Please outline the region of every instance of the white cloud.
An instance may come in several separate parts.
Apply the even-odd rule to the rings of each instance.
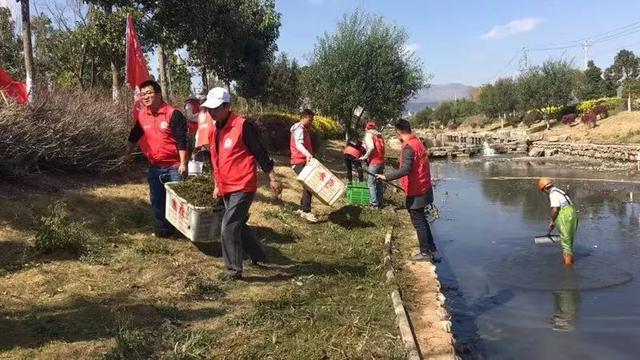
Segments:
[[[482,39],[502,39],[509,36],[520,33],[528,32],[534,30],[543,20],[536,18],[523,18],[519,19],[513,20],[506,24],[502,25],[496,25],[489,31],[481,36]]]

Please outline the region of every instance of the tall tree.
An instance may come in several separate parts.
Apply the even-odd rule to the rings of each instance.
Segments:
[[[542,66],[532,68],[518,78],[517,85],[520,110],[524,112],[531,110],[538,110],[547,106],[560,106],[565,105],[572,100],[577,78],[577,70],[572,67],[570,63],[564,60],[552,60],[545,61]]]
[[[23,54],[25,62],[26,84],[29,101],[33,102],[36,96],[34,88],[35,80],[35,70],[33,58],[31,30],[29,0],[20,0],[21,7],[22,23]]]
[[[640,59],[631,51],[624,49],[618,52],[614,59],[614,63],[606,70],[606,77],[613,80],[619,84],[626,79],[637,79],[640,75]]]
[[[486,85],[480,88],[478,99],[479,107],[487,116],[492,117],[504,116],[515,111],[518,103],[518,99],[516,89],[516,84],[514,80],[510,78],[502,78],[495,81],[495,83]]]
[[[167,62],[170,70],[171,86],[174,97],[185,98],[191,93],[191,75],[185,62],[174,53],[170,53],[167,57],[168,61]]]
[[[184,6],[183,0],[143,0],[152,15],[150,20],[151,24],[159,24],[167,33],[159,44],[167,44],[167,49],[176,44],[181,45],[186,44],[194,66],[206,68],[207,72],[213,72],[217,78],[228,84],[235,80],[239,82],[244,91],[251,94],[260,93],[254,86],[265,79],[265,67],[274,54],[280,25],[280,15],[276,9],[274,0],[194,0],[189,2],[189,6]]]
[[[577,97],[582,100],[596,99],[612,95],[610,86],[607,86],[607,82],[603,77],[601,69],[595,65],[594,61],[589,61],[586,69],[582,77],[579,85],[577,89]]]
[[[372,117],[385,120],[399,116],[404,108],[404,104],[426,85],[426,78],[422,70],[422,65],[413,51],[407,49],[408,34],[401,28],[387,23],[380,17],[374,17],[358,11],[350,15],[345,15],[339,23],[335,34],[326,34],[318,40],[310,64],[307,88],[313,105],[325,114],[330,115],[341,121],[349,134],[352,127],[352,115],[357,106],[363,106]]]
[[[289,60],[286,54],[282,53],[274,60],[269,68],[266,88],[263,94],[260,98],[262,101],[290,111],[297,111],[300,105],[302,98],[301,78],[300,69],[295,59]]]
[[[6,70],[14,79],[19,80],[24,78],[24,63],[21,54],[21,44],[18,38],[15,34],[15,25],[10,10],[5,7],[0,7],[0,67]]]

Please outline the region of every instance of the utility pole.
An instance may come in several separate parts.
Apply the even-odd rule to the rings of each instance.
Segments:
[[[588,52],[591,45],[589,42],[589,40],[585,40],[582,45],[583,50],[584,54],[584,71],[585,69],[586,71],[589,58],[588,57]]]
[[[526,72],[529,68],[529,62],[528,51],[526,47],[523,47],[522,50],[522,56],[520,60],[520,72],[522,73]]]

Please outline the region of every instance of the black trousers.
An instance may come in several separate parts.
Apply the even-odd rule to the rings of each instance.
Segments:
[[[361,161],[357,159],[354,156],[346,154],[345,153],[344,158],[345,165],[347,169],[347,178],[349,182],[353,182],[352,173],[353,168],[354,166],[358,174],[358,179],[360,182],[364,182],[363,172],[362,168]]]
[[[251,205],[255,194],[251,193],[236,192],[225,196],[223,199],[225,207],[225,211],[222,221],[222,250],[224,262],[227,271],[242,272],[243,268],[242,262],[246,255],[253,260],[262,261],[266,256],[258,241],[255,233],[247,226],[248,214]]]
[[[426,254],[437,251],[429,224],[426,215],[426,207],[433,202],[433,190],[429,189],[426,194],[417,196],[407,196],[405,205],[410,215],[411,220],[417,234],[420,250],[421,253]]]
[[[301,210],[306,213],[312,212],[311,211],[311,207],[312,195],[311,191],[310,191],[303,187],[301,200],[300,202]],[[299,175],[302,170],[304,169],[305,165],[303,164],[293,165],[293,169],[296,174]]]

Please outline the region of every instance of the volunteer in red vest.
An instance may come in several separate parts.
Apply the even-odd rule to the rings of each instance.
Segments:
[[[291,153],[290,162],[296,174],[300,174],[306,165],[313,157],[313,149],[310,130],[314,117],[314,113],[309,109],[304,109],[300,115],[300,121],[293,125],[290,129],[290,151]],[[302,218],[310,222],[314,223],[318,221],[317,217],[311,212],[311,207],[312,193],[303,186],[300,204],[302,208],[296,211]]]
[[[244,118],[232,112],[230,108],[230,94],[225,88],[215,88],[209,91],[206,101],[202,105],[215,121],[209,140],[215,188],[213,197],[223,199],[225,210],[222,221],[222,251],[226,270],[221,275],[221,280],[233,280],[242,278],[244,256],[248,255],[254,262],[263,260],[255,257],[255,250],[259,248],[254,236],[250,236],[250,230],[247,226],[248,213],[257,189],[257,165],[269,177],[272,190],[277,194],[283,190],[274,170],[274,163],[262,144],[255,126]]]
[[[127,158],[133,151],[138,141],[144,136],[148,146],[142,149],[149,162],[148,180],[150,192],[150,198],[156,222],[154,236],[164,238],[174,234],[175,229],[165,217],[165,205],[166,197],[164,183],[171,181],[179,181],[187,174],[188,152],[187,127],[186,120],[181,112],[165,102],[162,98],[160,85],[156,81],[148,80],[140,84],[141,100],[144,107],[138,114],[134,126],[131,130],[128,140]]]
[[[185,112],[185,116],[187,120],[188,134],[190,139],[193,139],[198,129],[198,116],[201,110],[200,108],[201,100],[200,98],[196,96],[190,95],[186,101],[184,107]]]
[[[430,168],[427,149],[419,138],[412,134],[410,123],[406,120],[400,118],[395,125],[398,137],[403,142],[398,170],[391,171],[385,175],[377,175],[378,179],[390,181],[401,178],[401,184],[406,196],[405,204],[418,237],[420,253],[411,257],[412,261],[439,261],[436,248],[426,215],[426,208],[432,204],[434,199],[431,181]]]
[[[376,122],[370,119],[365,126],[365,143],[366,153],[359,159],[368,161],[368,174],[368,185],[370,193],[370,204],[372,208],[380,208],[384,207],[384,188],[382,183],[377,180],[375,176],[370,174],[384,174],[385,150],[384,140],[381,134],[377,130]]]
[[[352,174],[353,166],[356,170],[358,175],[358,180],[363,183],[363,172],[360,158],[363,156],[366,151],[362,145],[361,141],[357,140],[349,140],[343,151],[344,162],[347,169],[347,178],[349,183],[353,182]]]

